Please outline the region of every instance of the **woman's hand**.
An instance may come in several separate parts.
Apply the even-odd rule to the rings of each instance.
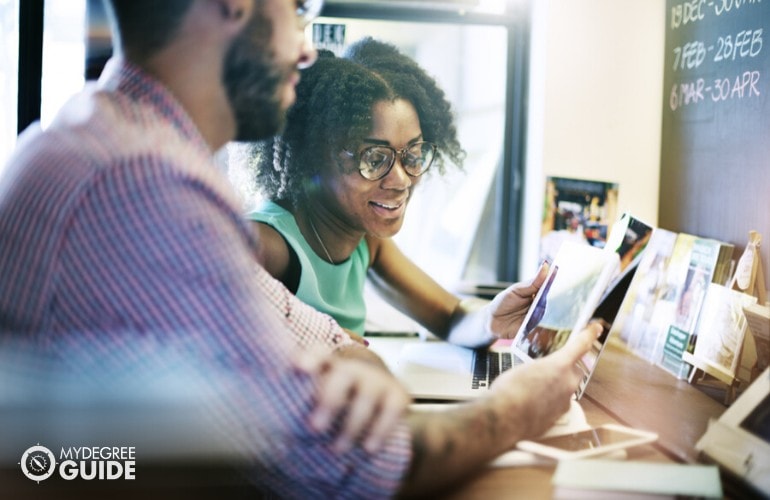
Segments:
[[[529,283],[516,283],[498,294],[487,307],[489,312],[488,329],[495,336],[501,338],[511,338],[516,335],[531,304],[535,295],[544,282],[548,272],[548,263],[543,263],[534,278]]]

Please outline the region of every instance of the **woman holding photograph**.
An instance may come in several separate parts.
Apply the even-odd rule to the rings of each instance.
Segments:
[[[289,113],[283,134],[256,146],[251,157],[258,187],[269,200],[250,216],[262,242],[262,261],[267,270],[304,301],[335,318],[346,329],[362,336],[366,314],[363,289],[368,274],[388,301],[442,339],[466,346],[485,346],[497,338],[513,337],[546,273],[543,268],[531,283],[514,285],[483,306],[476,300],[463,300],[443,288],[403,254],[391,238],[401,229],[409,200],[429,169],[443,174],[446,160],[461,168],[465,154],[458,141],[451,106],[435,81],[416,63],[393,46],[367,38],[350,47],[343,58],[321,50],[317,63],[302,72],[296,103]]]

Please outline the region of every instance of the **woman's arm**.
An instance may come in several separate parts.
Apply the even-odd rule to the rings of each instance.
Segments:
[[[291,258],[291,251],[285,240],[277,230],[266,224],[254,221],[253,225],[260,243],[259,259],[261,264],[273,278],[282,281],[285,286],[290,287],[285,281],[288,276]],[[354,342],[344,344],[333,351],[335,355],[339,357],[355,359],[366,362],[389,372],[383,360],[373,352],[366,348],[368,342],[362,337],[349,330],[341,328]]]
[[[282,235],[272,227],[262,222],[251,222],[252,226],[259,242],[259,246],[257,258],[262,267],[266,269],[271,276],[283,282],[290,263],[290,254],[289,247]]]
[[[380,294],[392,305],[412,318],[437,336],[447,340],[455,311],[461,303],[460,299],[446,290],[401,252],[397,245],[389,238],[381,239],[366,236],[371,256],[370,278]]]
[[[497,295],[491,303],[480,299],[460,299],[446,290],[404,255],[391,239],[368,238],[372,261],[373,281],[378,290],[389,302],[438,336],[455,344],[476,347],[486,345],[498,338],[509,338],[515,335],[532,301],[534,295],[542,284],[547,273],[547,267],[542,267],[530,282],[515,284]]]

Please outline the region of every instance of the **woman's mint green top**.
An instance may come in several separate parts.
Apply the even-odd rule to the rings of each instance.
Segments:
[[[261,207],[247,215],[247,219],[268,224],[281,234],[297,255],[301,266],[301,273],[296,295],[300,300],[333,317],[341,326],[363,336],[366,311],[364,296],[364,285],[370,257],[367,243],[364,238],[348,259],[340,264],[331,264],[319,257],[309,245],[300,231],[293,214],[271,201],[266,201]]]

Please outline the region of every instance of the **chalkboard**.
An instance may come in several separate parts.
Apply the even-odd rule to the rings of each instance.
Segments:
[[[667,0],[663,114],[662,127],[659,226],[669,229],[731,242],[740,250],[745,247],[750,229],[758,230],[764,239],[761,251],[764,270],[770,268],[770,105],[770,0]]]

